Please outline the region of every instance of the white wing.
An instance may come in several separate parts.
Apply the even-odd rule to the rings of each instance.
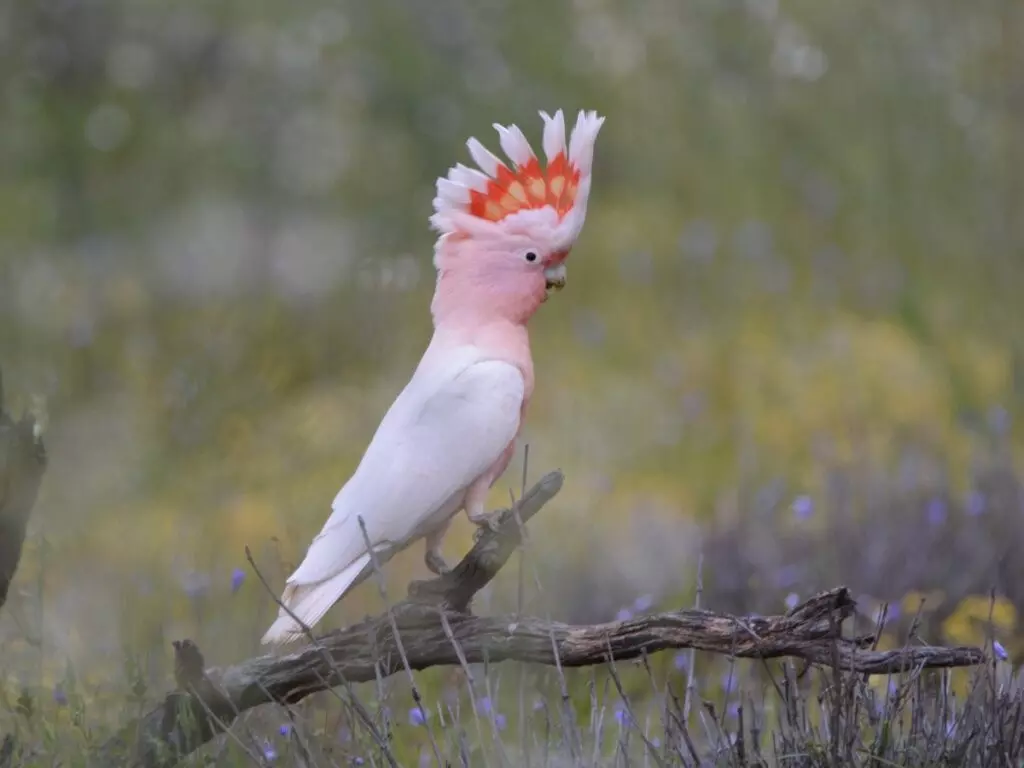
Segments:
[[[333,577],[367,552],[357,517],[362,516],[372,546],[402,546],[421,531],[421,527],[456,493],[465,489],[499,459],[518,431],[525,386],[521,371],[510,363],[486,360],[459,366],[438,381],[434,375],[415,376],[387,413],[354,475],[335,498],[332,514],[319,535],[315,538],[302,564],[288,580],[289,585],[313,584]]]

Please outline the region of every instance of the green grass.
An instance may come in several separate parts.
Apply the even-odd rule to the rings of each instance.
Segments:
[[[50,13],[35,3],[16,3],[0,24],[0,147],[0,354],[14,408],[45,412],[51,461],[13,597],[0,622],[11,702],[26,685],[42,710],[70,664],[82,689],[110,695],[88,710],[89,727],[113,726],[139,669],[151,696],[168,687],[169,640],[194,636],[216,664],[251,655],[274,609],[250,581],[233,594],[230,579],[248,545],[278,586],[301,555],[428,340],[432,240],[426,224],[435,178],[464,156],[466,136],[492,141],[491,122],[516,122],[537,138],[536,110],[595,108],[608,117],[598,143],[589,220],[569,262],[569,286],[532,323],[538,385],[525,428],[536,469],[564,468],[569,483],[538,528],[528,609],[578,621],[606,620],[644,593],[672,606],[691,601],[697,552],[709,557],[709,596],[721,610],[776,610],[786,596],[843,582],[877,602],[925,593],[933,600],[924,635],[932,641],[979,642],[978,604],[994,587],[1007,606],[999,637],[1018,661],[1017,617],[1024,607],[1016,561],[1024,335],[1019,299],[1024,286],[1024,126],[1017,102],[1024,20],[1017,0],[866,2],[613,0],[597,3],[324,4],[104,2]],[[350,621],[381,607],[372,590],[358,591],[327,622]],[[388,566],[395,587],[424,572],[413,551]],[[61,740],[73,736],[70,705],[46,717]],[[797,497],[814,499],[816,515],[800,523],[787,512]],[[515,466],[491,498],[498,505],[520,484]],[[459,521],[446,548],[464,550],[471,529]],[[941,499],[946,522],[922,527]],[[494,606],[508,599],[508,585],[495,585]],[[102,133],[112,113],[124,131]]]

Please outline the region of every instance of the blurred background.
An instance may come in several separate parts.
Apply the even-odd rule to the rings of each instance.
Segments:
[[[20,0],[0,8],[0,361],[13,407],[46,417],[50,463],[14,595],[0,619],[0,637],[23,654],[4,671],[22,681],[51,680],[70,661],[95,675],[117,674],[128,648],[158,690],[168,686],[169,639],[195,637],[213,664],[232,663],[253,652],[275,609],[244,560],[247,544],[276,591],[304,553],[391,401],[408,379],[431,334],[432,236],[427,226],[435,178],[466,157],[469,135],[497,148],[491,122],[516,123],[539,144],[539,109],[595,109],[608,118],[597,145],[590,216],[570,261],[571,282],[531,323],[538,384],[526,429],[531,479],[558,466],[568,475],[564,491],[531,526],[524,609],[561,620],[588,622],[692,603],[701,554],[705,604],[721,610],[775,612],[816,590],[847,583],[869,617],[886,600],[896,621],[910,621],[924,597],[929,642],[980,642],[994,589],[997,630],[1013,654],[1017,611],[1024,607],[1024,501],[1018,481],[1024,375],[1024,6],[1016,0],[570,0],[435,0],[431,2]],[[324,628],[359,618],[380,604],[369,583],[328,616]],[[389,593],[426,574],[419,545],[387,568]],[[477,605],[482,611],[515,607],[517,576],[510,566]],[[521,488],[522,454],[491,495],[497,506]],[[471,527],[461,518],[445,546],[452,561],[470,544]]]

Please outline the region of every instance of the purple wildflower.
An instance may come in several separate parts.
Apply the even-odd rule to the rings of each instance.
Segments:
[[[633,607],[636,612],[644,612],[650,609],[653,605],[653,596],[649,594],[643,594],[634,601]]]
[[[673,665],[676,670],[682,670],[686,668],[688,664],[688,658],[685,652],[680,651],[674,654],[673,659]]]
[[[66,706],[68,702],[67,696],[62,686],[59,684],[54,686],[53,693],[53,699],[58,706]]]
[[[627,608],[622,608],[616,613],[615,620],[621,622],[630,620],[632,617],[632,612]]]
[[[232,573],[231,580],[231,592],[236,593],[241,587],[245,580],[246,574],[244,570],[240,568],[235,568]]]
[[[279,731],[280,735],[286,737],[290,734],[291,730],[291,724],[286,723],[279,726]]]
[[[986,501],[984,495],[978,491],[971,491],[967,497],[966,508],[967,512],[970,516],[975,517],[983,513],[986,507]]]
[[[650,738],[651,746],[657,749],[661,747],[661,740],[657,737]]]
[[[874,620],[876,624],[881,621],[883,614],[883,609],[885,612],[885,619],[887,624],[897,620],[901,614],[901,610],[899,604],[895,603],[890,603],[888,606],[880,605],[875,612],[874,616]]]
[[[492,703],[490,697],[485,696],[480,698],[477,702],[480,713],[489,714],[492,708]]]
[[[996,639],[993,643],[993,650],[997,659],[1004,661],[1009,660],[1009,655],[1004,646]]]
[[[784,603],[789,610],[793,610],[799,603],[800,599],[798,594],[794,592],[790,592],[784,599]]]
[[[729,693],[735,689],[737,682],[734,669],[723,673],[721,680],[723,691]]]
[[[352,759],[352,765],[361,766],[365,764],[365,760],[362,756],[357,756]]]
[[[496,713],[494,720],[495,725],[499,731],[504,731],[507,725],[507,720],[505,715],[501,713]]]
[[[209,587],[210,582],[209,577],[204,574],[197,572],[190,572],[182,579],[182,586],[186,594],[191,598],[196,599],[205,595]]]
[[[784,588],[794,585],[800,580],[802,573],[802,567],[798,565],[786,565],[779,568],[776,573],[776,584],[780,587]]]
[[[629,715],[622,703],[616,705],[614,712],[614,716],[617,723],[621,726],[628,724],[629,720]]]
[[[929,501],[927,509],[927,517],[930,524],[934,526],[940,526],[946,521],[947,513],[947,506],[945,500],[940,497],[934,497]]]
[[[430,714],[428,710],[418,707],[414,707],[409,710],[408,719],[410,724],[416,726],[421,726],[425,724]]]
[[[274,747],[268,743],[263,746],[263,754],[265,761],[272,762],[276,760],[278,756],[278,754]]]
[[[799,520],[804,521],[808,519],[813,515],[814,509],[813,499],[808,495],[804,494],[797,497],[793,502],[792,507],[792,511],[795,517]]]
[[[988,413],[988,419],[989,425],[993,432],[1001,435],[1006,433],[1009,429],[1011,420],[1010,415],[1006,408],[1000,405],[996,405],[991,408]]]

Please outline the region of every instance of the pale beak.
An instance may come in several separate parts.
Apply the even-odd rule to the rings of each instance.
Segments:
[[[544,270],[544,274],[546,279],[546,288],[549,292],[553,289],[559,291],[566,286],[567,278],[567,271],[564,263]]]

